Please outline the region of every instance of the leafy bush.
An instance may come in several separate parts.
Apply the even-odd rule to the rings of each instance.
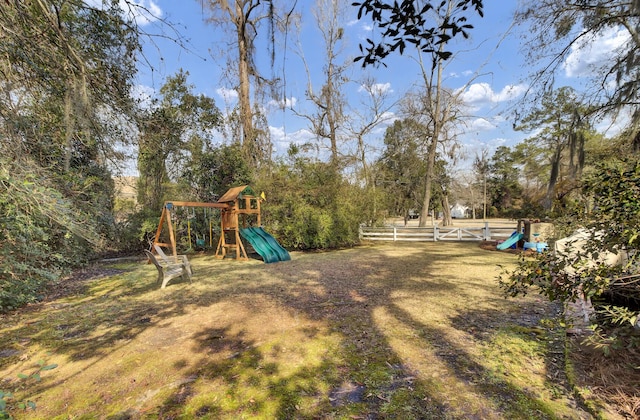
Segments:
[[[108,231],[108,226],[100,226],[104,221],[95,215],[106,210],[99,205],[89,206],[89,196],[82,195],[91,189],[85,182],[83,193],[69,193],[71,199],[62,194],[63,187],[57,187],[54,181],[35,174],[23,175],[19,179],[4,166],[0,172],[0,237],[3,245],[0,249],[0,312],[5,312],[42,298],[42,293],[46,285],[59,279],[61,275],[70,269],[85,262],[94,255],[96,248],[91,244],[100,245],[101,235]],[[106,189],[95,186],[95,190],[103,194]],[[84,182],[79,178],[73,182],[80,183]],[[71,182],[67,182],[64,187],[70,186]]]
[[[592,300],[596,309],[595,328],[601,344],[610,341],[607,349],[620,345],[620,340],[624,340],[627,346],[638,347],[640,343],[640,235],[640,161],[623,161],[601,165],[583,184],[583,194],[588,200],[590,210],[588,214],[576,214],[565,219],[572,230],[582,228],[589,235],[582,250],[575,249],[565,255],[549,253],[530,256],[522,256],[515,271],[503,271],[500,277],[500,283],[506,294],[513,296],[525,294],[532,288],[553,300],[557,299],[563,302],[575,301],[583,296]],[[604,258],[607,253],[620,254],[624,257],[620,264],[609,264]],[[568,228],[564,226],[559,229],[566,232]]]
[[[267,201],[263,208],[263,224],[268,227],[287,249],[324,249],[356,245],[359,239],[359,227],[366,217],[362,203],[362,190],[345,181],[330,164],[319,162],[311,162],[298,157],[291,166],[281,163],[270,174],[259,177],[257,188],[267,192]]]
[[[26,213],[10,203],[5,197],[0,196],[0,240],[3,245],[0,249],[0,312],[5,312],[34,301],[38,299],[44,285],[59,278],[59,271],[55,268],[60,265],[61,256],[51,250],[48,244],[50,234],[44,221]]]

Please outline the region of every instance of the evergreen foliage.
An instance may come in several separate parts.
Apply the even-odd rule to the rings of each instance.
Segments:
[[[607,337],[598,344],[622,348],[626,346],[640,348],[640,252],[640,162],[636,159],[614,160],[600,164],[585,180],[582,189],[585,200],[575,213],[566,215],[564,226],[558,226],[560,231],[570,233],[582,227],[589,235],[583,250],[573,249],[565,254],[543,253],[535,257],[523,256],[517,268],[513,272],[506,271],[501,274],[501,285],[507,294],[513,296],[525,294],[532,288],[551,299],[569,302],[584,298],[590,299],[596,307],[597,316],[594,321],[600,337]],[[610,265],[602,257],[608,252],[623,255],[621,264]],[[599,330],[604,327],[605,333]]]
[[[465,38],[469,36],[468,31],[474,27],[467,23],[469,11],[475,11],[479,16],[483,16],[483,7],[482,0],[466,0],[456,1],[454,14],[451,10],[452,2],[445,1],[439,2],[416,2],[412,0],[395,1],[365,0],[361,2],[353,2],[354,6],[358,7],[358,20],[369,15],[374,26],[381,31],[381,41],[377,42],[367,38],[365,46],[360,45],[360,51],[363,55],[355,58],[356,62],[362,60],[363,66],[384,64],[384,59],[396,50],[402,55],[407,45],[414,45],[424,52],[429,53],[435,53],[445,60],[451,57],[451,52],[440,49],[440,44],[445,44],[460,34]],[[434,19],[430,18],[434,13],[441,19]],[[434,25],[434,21],[440,23]]]
[[[384,141],[385,147],[377,163],[378,173],[376,181],[381,190],[385,191],[387,199],[385,206],[391,215],[401,215],[407,219],[410,210],[421,210],[424,192],[422,187],[426,171],[425,153],[418,140],[425,129],[416,121],[408,119],[406,120],[398,120],[385,131]]]
[[[0,109],[0,235],[3,243],[0,262],[0,312],[41,298],[45,285],[60,278],[63,273],[105,249],[105,240],[113,233],[113,184],[107,164],[121,158],[116,147],[126,141],[123,128],[131,114],[132,102],[129,93],[135,70],[135,53],[139,47],[136,30],[113,3],[105,9],[91,8],[80,2],[8,2],[0,8],[0,66],[2,73]]]
[[[359,242],[359,226],[366,220],[365,199],[362,189],[349,183],[328,163],[308,160],[302,157],[294,156],[292,164],[281,163],[276,165],[268,178],[264,177],[256,184],[259,189],[270,192],[263,210],[263,219],[267,229],[277,237],[285,248],[302,250],[317,249],[324,249],[353,246]]]
[[[252,183],[252,172],[245,159],[243,151],[239,144],[235,143],[230,145],[222,145],[216,148],[209,146],[203,152],[193,156],[187,164],[181,177],[181,181],[193,192],[193,197],[196,201],[207,202],[214,202],[227,191],[230,187]]]

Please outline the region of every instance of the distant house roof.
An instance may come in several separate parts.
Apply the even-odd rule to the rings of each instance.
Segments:
[[[240,198],[244,196],[257,196],[253,189],[249,185],[240,186],[231,188],[218,200],[218,203],[224,203],[233,202]]]

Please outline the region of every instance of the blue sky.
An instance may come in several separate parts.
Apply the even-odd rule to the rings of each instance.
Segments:
[[[485,1],[484,18],[474,17],[471,22],[474,26],[469,40],[457,42],[452,48],[456,51],[455,57],[447,62],[445,70],[445,85],[451,90],[460,91],[465,104],[465,123],[459,128],[458,141],[463,144],[467,160],[483,149],[493,150],[500,145],[512,146],[533,134],[512,131],[513,112],[528,87],[527,75],[533,68],[526,62],[522,50],[522,28],[513,26],[512,18],[517,2],[505,1]],[[223,77],[225,65],[224,50],[231,47],[227,39],[229,35],[220,28],[203,22],[207,14],[197,0],[137,0],[155,15],[171,22],[187,42],[188,49],[183,49],[171,40],[176,34],[150,17],[137,19],[150,33],[162,33],[170,38],[157,38],[145,44],[145,57],[153,68],[142,66],[137,81],[139,90],[148,93],[158,90],[166,77],[176,73],[180,67],[190,73],[189,82],[195,86],[195,92],[212,97],[223,111],[235,105],[235,95],[230,82]],[[312,1],[298,1],[298,10],[301,14],[301,27],[299,39],[292,33],[288,39],[289,51],[279,45],[274,72],[263,54],[258,54],[258,68],[266,78],[274,73],[286,80],[285,101],[299,113],[310,113],[313,109],[305,97],[307,77],[300,55],[293,50],[297,41],[307,62],[313,87],[319,89],[323,56],[323,45],[311,9]],[[391,100],[398,100],[419,83],[419,68],[413,58],[395,55],[385,61],[386,67],[364,69],[357,63],[351,66],[348,73],[353,80],[361,80],[366,76],[373,77],[378,88],[387,92]],[[579,86],[592,65],[603,59],[607,52],[624,40],[619,32],[611,31],[590,44],[574,50],[555,78],[558,86],[569,84]],[[311,138],[307,121],[287,109],[271,106],[266,109],[276,153],[283,153],[290,142],[301,143]],[[360,40],[373,35],[368,20],[357,21],[357,11],[348,0],[343,19],[345,33],[341,61],[346,62],[357,54]],[[343,89],[354,114],[358,109],[358,104],[366,96],[359,82],[350,82]],[[379,144],[385,128],[383,124],[367,138],[371,144]],[[389,112],[390,120],[399,111],[393,107]]]

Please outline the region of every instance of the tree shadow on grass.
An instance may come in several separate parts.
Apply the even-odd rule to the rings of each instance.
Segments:
[[[198,369],[189,373],[203,377],[214,377],[223,381],[228,393],[241,400],[243,392],[254,387],[264,390],[262,397],[248,398],[234,410],[245,415],[256,415],[268,404],[278,405],[270,410],[279,418],[316,418],[332,414],[363,416],[375,418],[390,404],[392,395],[402,395],[406,418],[444,418],[443,406],[433,399],[423,398],[420,393],[413,393],[417,381],[415,373],[402,364],[400,359],[390,352],[385,336],[378,331],[371,314],[374,307],[387,304],[390,294],[394,289],[394,265],[406,266],[407,261],[368,261],[359,259],[349,261],[349,268],[358,273],[351,277],[342,267],[334,265],[319,271],[312,260],[302,263],[294,261],[289,265],[272,266],[268,269],[277,272],[282,281],[274,285],[260,285],[259,281],[247,285],[241,278],[235,283],[237,294],[249,292],[257,295],[268,296],[292,314],[301,315],[306,319],[325,322],[328,330],[321,333],[314,327],[300,327],[301,332],[312,341],[322,334],[336,333],[340,335],[340,344],[322,356],[320,361],[290,370],[284,358],[279,358],[263,347],[243,344],[242,338],[229,338],[226,332],[203,330],[194,337],[198,343],[197,350],[201,352],[211,348],[212,335],[220,351],[239,348],[237,357],[214,361],[203,358],[197,365]],[[425,281],[414,285],[414,291],[427,292],[452,287],[442,284]],[[196,410],[221,413],[226,410],[210,401]],[[411,271],[411,277],[429,277],[428,268]],[[172,406],[172,398],[168,398],[164,406]]]
[[[463,348],[447,339],[439,329],[418,321],[393,302],[393,294],[406,290],[417,297],[423,294],[455,293],[456,284],[426,280],[437,277],[429,267],[409,270],[409,278],[399,279],[395,276],[400,267],[410,265],[417,256],[389,258],[377,255],[374,262],[363,260],[351,260],[351,268],[360,275],[348,278],[340,274],[341,267],[330,269],[318,275],[311,266],[300,265],[293,270],[296,274],[281,272],[284,282],[275,289],[255,287],[253,293],[270,295],[292,311],[304,313],[307,318],[326,321],[330,330],[341,333],[341,344],[337,356],[316,367],[305,366],[288,375],[278,377],[275,382],[262,375],[252,375],[242,378],[237,369],[244,367],[255,368],[266,356],[253,347],[246,359],[236,363],[231,362],[202,364],[213,371],[217,377],[226,378],[226,385],[234,394],[254,381],[269,391],[262,401],[278,401],[278,418],[311,418],[329,414],[363,416],[367,418],[390,415],[406,418],[445,418],[459,416],[495,417],[498,413],[521,414],[523,407],[538,418],[554,418],[546,406],[507,380],[477,385],[474,390],[480,400],[487,400],[487,407],[494,406],[498,411],[475,409],[468,411],[459,407],[452,408],[441,396],[429,394],[430,386],[424,378],[426,372],[417,372],[403,362],[403,358],[394,352],[385,332],[379,328],[373,311],[382,307],[408,328],[425,337],[425,344],[440,349],[436,354],[441,362],[449,367],[459,381],[469,384],[491,375],[485,367],[476,362]],[[301,396],[316,395],[318,407],[305,413],[298,411]],[[319,393],[319,389],[300,387],[309,378],[315,378],[329,386],[329,392]],[[450,261],[457,254],[437,255],[424,254],[432,264]],[[254,401],[238,408],[239,412],[255,415],[262,406]],[[303,284],[311,277],[323,285],[320,291]],[[470,310],[457,320],[473,318],[477,312]],[[272,364],[271,374],[279,373],[278,364]],[[494,319],[500,316],[500,311],[493,311]],[[463,251],[457,258],[467,257]]]
[[[481,363],[477,354],[473,354],[468,351],[474,340],[470,337],[468,343],[461,343],[448,338],[451,334],[438,326],[428,325],[418,320],[398,306],[393,306],[389,308],[391,315],[410,328],[421,333],[425,340],[425,345],[433,348],[440,363],[443,363],[459,382],[466,385],[466,391],[472,400],[474,395],[479,402],[486,401],[485,407],[479,406],[473,412],[462,414],[480,418],[492,418],[498,414],[507,418],[522,418],[551,419],[556,418],[553,410],[536,394],[508,379],[508,376],[502,377],[486,365]],[[465,333],[471,331],[477,340],[486,340],[493,336],[497,329],[507,327],[511,320],[504,320],[504,311],[494,310],[470,310],[451,318],[452,326]],[[530,309],[527,304],[522,307],[526,313]],[[516,321],[518,316],[511,316]]]
[[[384,311],[426,346],[437,348],[439,362],[449,367],[456,382],[468,384],[490,375],[460,344],[452,341],[437,326],[426,324],[403,306],[405,301],[418,301],[431,297],[432,311],[442,311],[437,300],[440,295],[455,302],[483,285],[479,278],[471,282],[448,279],[442,268],[449,264],[464,264],[470,277],[486,263],[479,251],[468,244],[395,245],[391,254],[388,247],[373,247],[293,257],[293,261],[269,265],[215,260],[211,257],[193,259],[195,285],[177,284],[162,291],[154,290],[155,272],[149,267],[141,267],[117,281],[101,282],[82,300],[48,312],[40,326],[22,326],[12,333],[52,347],[72,360],[111,358],[124,344],[150,329],[160,327],[197,309],[227,303],[251,305],[253,297],[259,296],[286,312],[289,318],[311,320],[315,325],[289,325],[298,342],[282,341],[299,353],[282,352],[282,343],[258,342],[244,329],[214,320],[195,331],[189,338],[195,345],[193,349],[170,348],[195,354],[197,361],[186,358],[177,359],[171,367],[190,380],[174,388],[154,412],[161,418],[190,415],[215,417],[253,415],[269,412],[280,418],[312,418],[338,416],[409,418],[492,417],[504,412],[513,413],[520,406],[507,398],[526,398],[529,405],[536,407],[536,401],[508,381],[498,381],[486,386],[471,387],[479,399],[486,399],[487,407],[498,406],[498,410],[449,406],[443,392],[433,393],[435,380],[429,379],[429,372],[415,369],[395,347],[394,332],[380,324],[379,312]],[[455,328],[462,329],[466,319],[501,315],[469,309],[452,322]],[[223,390],[218,399],[205,397],[208,386]],[[72,379],[67,377],[43,384],[39,392]],[[487,292],[480,300],[487,301],[499,301],[494,292]],[[313,363],[296,363],[313,353]],[[324,353],[313,347],[324,344],[324,339],[329,346]],[[255,311],[269,311],[268,307],[256,303]],[[135,413],[135,408],[128,408],[121,414]],[[55,336],[46,340],[46,329]],[[442,313],[443,319],[451,318],[450,314]]]

